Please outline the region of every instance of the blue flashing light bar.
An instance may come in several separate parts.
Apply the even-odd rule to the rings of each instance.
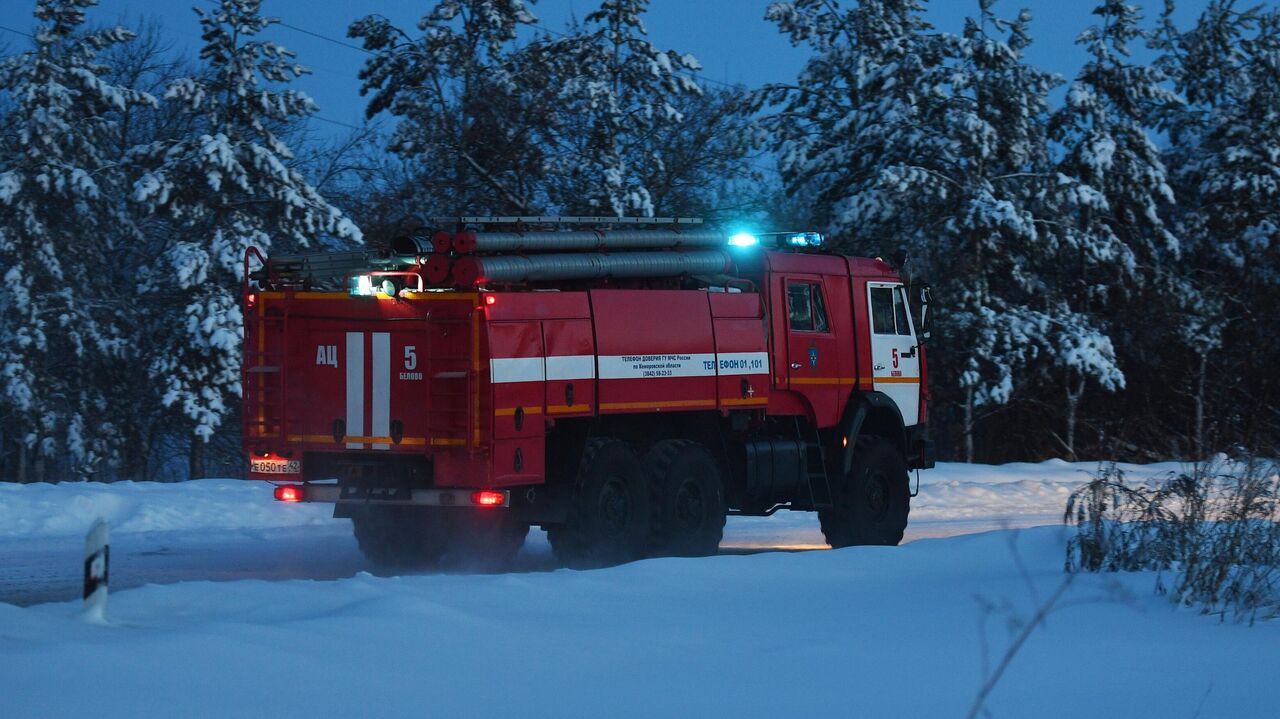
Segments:
[[[792,233],[785,237],[785,245],[795,247],[818,247],[822,245],[824,240],[823,236],[817,232]]]
[[[750,247],[757,246],[761,243],[758,237],[749,233],[742,232],[734,234],[729,238],[729,245],[736,247]]]

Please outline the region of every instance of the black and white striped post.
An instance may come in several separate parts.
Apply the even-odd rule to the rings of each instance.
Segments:
[[[104,520],[98,519],[87,534],[85,546],[83,598],[85,618],[94,621],[105,621],[105,612],[108,595],[109,557],[109,526]]]

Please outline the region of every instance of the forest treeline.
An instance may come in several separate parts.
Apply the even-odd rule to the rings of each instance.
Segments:
[[[541,26],[533,0],[425,0],[419,23],[404,28],[377,14],[352,19],[346,40],[364,50],[358,73],[368,121],[340,129],[292,82],[309,70],[278,42],[259,0],[204,0],[194,9],[202,44],[195,58],[176,53],[160,25],[98,26],[85,19],[96,0],[37,0],[28,38],[11,33],[0,60],[0,479],[168,479],[242,473],[238,420],[242,257],[250,244],[281,253],[380,244],[430,214],[681,215],[761,229],[821,229],[842,252],[889,257],[904,252],[908,277],[933,285],[935,323],[928,349],[932,424],[942,458],[990,462],[1044,458],[1193,459],[1241,448],[1274,454],[1279,436],[1280,305],[1280,9],[1212,0],[1190,27],[1175,24],[1173,0],[1145,9],[1133,1],[1098,0],[1091,27],[1074,28],[1087,59],[1074,77],[1060,77],[1028,62],[1024,54],[1040,27],[1012,1],[978,0],[960,32],[943,32],[924,21],[925,0],[796,0],[769,4],[763,18],[808,55],[794,81],[755,87],[731,86],[702,77],[697,59],[647,34],[647,0],[599,0],[587,15],[560,29]]]

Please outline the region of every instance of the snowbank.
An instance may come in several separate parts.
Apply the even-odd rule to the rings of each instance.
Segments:
[[[77,482],[21,485],[0,483],[0,540],[8,539],[82,535],[98,516],[110,521],[114,533],[158,531],[196,531],[210,529],[261,529],[331,522],[331,507],[320,505],[285,505],[272,501],[270,484],[256,481],[209,479],[178,483],[125,482],[110,484]],[[944,463],[921,474],[921,494],[912,503],[911,521],[974,520],[1051,523],[1060,518],[1068,493],[1085,480],[1098,463],[1051,461],[1037,464],[975,465]],[[1148,465],[1120,465],[1135,481],[1181,469],[1177,462]],[[807,523],[807,515],[793,515],[792,521]]]
[[[332,508],[319,505],[284,505],[273,501],[271,484],[265,482],[221,479],[207,479],[177,483],[121,482],[111,484],[87,482],[20,484],[0,483],[0,540],[77,535],[83,535],[97,517],[110,521],[113,533],[184,530],[271,528],[331,522]]]
[[[515,575],[434,575],[379,578],[365,574],[337,581],[192,582],[116,592],[107,611],[111,627],[80,622],[77,602],[0,610],[0,712],[7,716],[183,717],[266,716],[731,716],[962,716],[1009,641],[1009,627],[1062,582],[1062,527],[914,542],[902,547],[646,561],[595,572],[561,571]],[[1031,637],[989,700],[994,717],[1175,716],[1229,717],[1270,716],[1280,699],[1276,676],[1280,621],[1244,628],[1186,612],[1151,594],[1151,575],[1084,575],[1069,589],[1060,609]]]

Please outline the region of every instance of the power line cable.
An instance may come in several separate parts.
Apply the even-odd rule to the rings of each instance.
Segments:
[[[34,39],[34,36],[28,33],[12,28],[2,25],[0,25],[0,30],[4,30],[15,34],[24,36],[31,39]]]
[[[361,46],[356,45],[318,33],[281,21],[277,23],[281,26],[312,37],[323,40],[342,47],[354,50],[371,55],[377,54]]]
[[[364,47],[324,34],[281,21],[275,23],[283,27],[344,48],[360,52],[369,55],[377,55],[377,53]],[[696,72],[681,73],[706,83],[731,88],[738,87],[735,84],[714,79]],[[529,27],[564,38],[573,37],[567,33],[538,24],[530,24]],[[210,5],[220,5],[219,0],[204,0]]]

